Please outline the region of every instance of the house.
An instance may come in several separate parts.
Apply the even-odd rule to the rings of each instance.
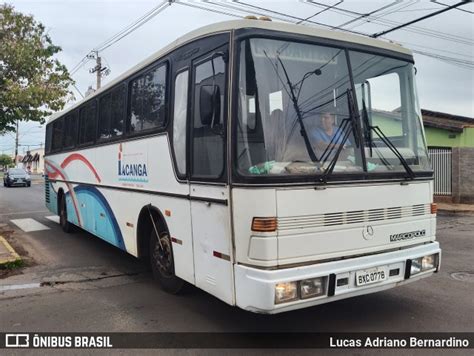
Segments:
[[[423,123],[424,125],[428,147],[469,147],[474,148],[474,118],[473,118],[426,110],[422,110]]]
[[[434,193],[436,201],[441,201],[459,203],[474,203],[474,118],[427,110],[422,109],[422,119],[429,153],[434,173]],[[394,137],[404,135],[399,108],[392,111],[372,110],[372,120],[373,124],[382,128],[384,133],[389,137]]]
[[[23,166],[21,167],[30,172],[36,174],[44,174],[44,148],[38,148],[38,149],[27,151],[27,154],[23,157],[21,162]]]
[[[426,110],[422,110],[423,122],[430,154],[435,175],[435,200],[459,203],[474,204],[474,118]]]

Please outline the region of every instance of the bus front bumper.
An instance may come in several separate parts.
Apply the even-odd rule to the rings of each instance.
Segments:
[[[439,270],[441,258],[441,250],[438,242],[432,242],[427,244],[400,250],[361,257],[277,270],[264,270],[236,264],[235,269],[235,282],[236,304],[239,308],[258,313],[278,313],[312,306],[352,297],[381,291],[428,277]],[[301,300],[300,281],[322,277],[324,282],[324,291],[322,295]],[[297,288],[297,295],[292,301],[277,303],[275,299],[275,285],[289,282],[296,282]],[[375,270],[384,270],[386,275],[384,280],[365,284],[357,283],[356,279],[367,271]],[[433,268],[428,268],[415,274],[410,273],[417,270],[415,266],[413,270],[411,265],[417,266],[420,257],[435,255],[435,264]]]

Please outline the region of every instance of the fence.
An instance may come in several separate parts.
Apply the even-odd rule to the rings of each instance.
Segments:
[[[428,149],[431,161],[432,167],[434,171],[434,195],[439,195],[448,196],[452,195],[452,152],[451,148],[438,148],[432,147]]]

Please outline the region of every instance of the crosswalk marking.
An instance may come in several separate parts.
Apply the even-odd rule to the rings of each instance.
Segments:
[[[45,216],[45,218],[49,220],[59,224],[59,216],[55,215],[50,215],[52,216]]]
[[[29,232],[46,230],[50,229],[50,228],[46,226],[31,218],[26,218],[24,219],[15,219],[11,220],[11,222],[18,226],[21,229],[25,232]]]

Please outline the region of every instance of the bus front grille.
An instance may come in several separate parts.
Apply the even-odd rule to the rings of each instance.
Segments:
[[[278,230],[283,231],[301,229],[306,229],[354,224],[360,223],[363,224],[379,221],[391,220],[418,216],[422,216],[431,214],[430,208],[430,204],[419,204],[419,205],[391,207],[375,209],[340,212],[290,217],[282,217],[278,218]]]

